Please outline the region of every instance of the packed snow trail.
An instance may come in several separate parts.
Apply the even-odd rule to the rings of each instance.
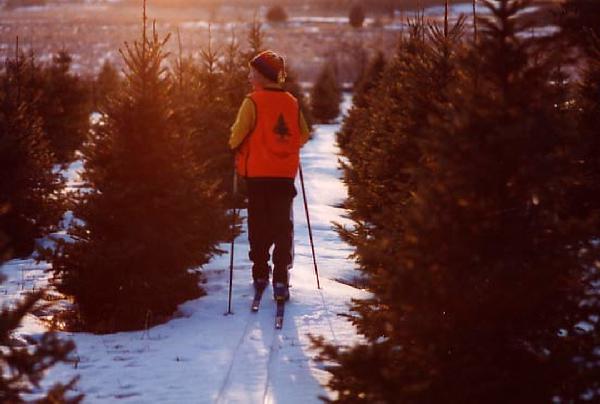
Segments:
[[[168,322],[143,331],[98,335],[83,333],[63,333],[64,337],[72,338],[77,345],[77,366],[60,364],[51,369],[40,390],[27,398],[36,398],[54,382],[64,382],[79,374],[78,390],[86,395],[84,403],[110,403],[116,400],[131,403],[319,403],[318,396],[332,396],[324,387],[329,375],[315,359],[318,352],[311,347],[308,335],[322,336],[328,341],[348,346],[359,340],[354,327],[339,313],[347,313],[350,299],[364,297],[366,293],[341,282],[337,279],[350,279],[356,275],[354,264],[348,257],[352,249],[341,241],[331,225],[332,221],[345,222],[343,209],[336,207],[346,197],[346,190],[340,179],[335,142],[336,125],[316,125],[313,139],[302,150],[302,161],[322,289],[317,290],[300,185],[294,203],[295,225],[295,261],[291,276],[291,300],[287,303],[283,330],[274,330],[275,305],[271,285],[266,289],[258,313],[250,312],[253,293],[246,232],[236,239],[232,315],[223,316],[227,309],[229,255],[225,254],[214,259],[202,269],[207,281],[203,286],[208,295],[181,305],[177,317]],[[36,264],[31,260],[14,260],[5,265],[1,271],[9,277],[0,287],[0,300],[6,302],[18,298],[23,292],[46,285],[48,276],[43,271],[49,264]],[[44,325],[36,318],[29,315],[19,333],[35,336],[44,332]],[[77,172],[70,172],[70,186],[77,186]],[[345,106],[349,106],[349,96],[345,97]]]
[[[273,330],[275,303],[272,299],[272,287],[266,290],[258,313],[250,313],[249,328],[242,331],[241,342],[232,359],[232,367],[217,398],[217,402],[288,403],[319,402],[318,395],[328,395],[320,385],[326,380],[326,375],[316,376],[312,373],[323,373],[313,361],[314,351],[308,357],[309,343],[306,334],[322,335],[331,342],[339,343],[334,328],[342,328],[337,313],[348,310],[339,304],[339,296],[330,298],[330,289],[346,290],[351,288],[330,280],[352,277],[353,265],[346,259],[351,250],[340,242],[338,237],[331,228],[331,221],[342,221],[340,208],[334,207],[345,198],[345,190],[339,179],[335,134],[339,125],[317,125],[313,140],[306,145],[302,152],[302,162],[305,174],[305,183],[319,267],[323,279],[323,291],[317,289],[300,184],[297,180],[298,195],[294,202],[295,228],[295,263],[291,275],[291,299],[286,305],[286,315],[282,331]],[[242,244],[243,251],[236,257],[237,268],[246,266],[245,272],[246,305],[252,295],[247,257],[248,244],[246,240]],[[344,304],[348,303],[348,298],[356,292],[351,292],[344,300]],[[332,312],[329,305],[336,305]]]

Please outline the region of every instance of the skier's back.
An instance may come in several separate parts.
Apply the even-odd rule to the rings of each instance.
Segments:
[[[296,193],[294,181],[299,165],[299,149],[308,140],[309,130],[297,100],[289,93],[282,89],[282,85],[285,80],[285,64],[283,58],[271,51],[266,51],[259,54],[251,60],[249,77],[253,90],[242,103],[235,122],[231,129],[230,146],[236,153],[236,172],[246,179],[248,194],[248,230],[250,246],[249,258],[253,262],[252,273],[255,289],[262,291],[268,283],[270,270],[269,261],[270,257],[269,250],[274,244],[273,257],[273,286],[276,299],[285,300],[289,299],[288,278],[288,269],[292,266],[293,254],[293,226],[292,203]]]

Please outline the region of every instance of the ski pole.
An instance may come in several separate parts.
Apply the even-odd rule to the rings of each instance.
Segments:
[[[230,315],[234,313],[231,311],[232,295],[233,272],[234,260],[235,236],[235,226],[237,215],[236,207],[237,181],[237,173],[234,168],[233,179],[232,197],[233,205],[233,211],[231,227],[231,238],[232,236],[230,251],[230,266],[229,283],[228,306],[228,310],[224,315]]]
[[[299,172],[302,191],[305,210],[306,215],[309,234],[310,243],[311,247],[314,266],[316,277],[318,289],[321,289],[320,286],[318,271],[313,238],[309,213],[307,201],[305,188],[302,167],[303,166],[299,165]]]

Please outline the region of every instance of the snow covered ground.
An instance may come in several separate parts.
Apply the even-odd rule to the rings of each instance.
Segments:
[[[224,316],[227,307],[229,254],[214,258],[204,269],[207,296],[181,305],[177,316],[167,323],[146,330],[103,335],[84,333],[63,333],[65,338],[72,338],[77,344],[78,365],[58,365],[50,371],[43,384],[44,389],[58,380],[64,382],[79,374],[78,390],[86,395],[85,402],[108,403],[116,400],[132,403],[318,403],[318,396],[332,396],[322,385],[329,379],[323,364],[315,360],[317,352],[311,348],[308,334],[319,335],[336,344],[349,345],[360,339],[354,328],[340,313],[347,313],[350,299],[366,297],[366,293],[336,280],[350,279],[356,275],[355,264],[347,258],[352,249],[342,242],[331,226],[332,221],[344,222],[344,211],[336,206],[345,199],[346,191],[340,179],[335,134],[340,124],[316,126],[313,140],[306,145],[301,153],[322,288],[317,290],[301,193],[295,200],[295,265],[291,275],[291,301],[287,304],[283,330],[274,330],[274,304],[271,287],[266,290],[259,313],[251,313],[249,309],[252,294],[250,265],[247,259],[248,244],[245,232],[236,241],[232,315]],[[19,297],[21,293],[47,284],[46,264],[26,260],[9,262],[1,270],[9,278],[0,287],[0,302],[7,303]],[[27,317],[20,334],[38,335],[45,329],[38,317]],[[350,94],[344,97],[344,111],[350,106]],[[77,182],[79,178],[71,173],[71,181]],[[228,251],[230,245],[222,245]]]

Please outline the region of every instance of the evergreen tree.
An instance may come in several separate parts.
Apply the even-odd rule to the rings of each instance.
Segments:
[[[22,396],[33,392],[33,388],[39,388],[45,373],[56,364],[62,362],[74,364],[75,360],[71,355],[76,345],[71,341],[63,341],[53,332],[47,332],[38,340],[31,338],[27,340],[28,345],[20,343],[14,338],[13,334],[20,325],[24,317],[40,306],[38,302],[44,294],[43,290],[28,295],[13,307],[4,306],[0,312],[0,344],[2,348],[0,352],[0,401],[7,403],[26,403]],[[68,393],[73,389],[78,378],[73,378],[67,384],[56,383],[38,403],[62,403],[73,404],[81,402],[83,395],[74,396]]]
[[[106,108],[110,98],[114,97],[118,92],[121,85],[121,79],[118,71],[108,59],[103,64],[100,71],[96,77],[93,84],[94,90],[94,98],[93,103],[96,111],[103,110]]]
[[[599,273],[591,264],[599,255],[593,239],[597,228],[593,212],[578,219],[568,211],[570,190],[584,179],[571,146],[575,137],[570,115],[556,107],[556,93],[549,80],[562,50],[544,48],[545,43],[521,35],[526,28],[517,15],[528,3],[509,0],[486,3],[492,18],[480,21],[483,28],[478,46],[453,58],[450,47],[435,45],[440,39],[449,40],[449,31],[428,39],[433,51],[425,66],[433,67],[421,73],[447,81],[438,93],[430,87],[422,88],[432,107],[416,125],[402,124],[402,117],[397,118],[409,139],[414,136],[419,159],[404,159],[397,148],[371,141],[370,148],[380,152],[360,157],[394,160],[386,168],[411,175],[407,187],[391,174],[372,175],[362,181],[389,193],[387,200],[374,199],[379,216],[364,213],[373,220],[358,222],[355,230],[342,234],[354,244],[361,269],[366,273],[373,297],[355,303],[355,323],[369,342],[347,349],[326,346],[323,357],[336,361],[329,387],[339,392],[336,402],[442,402],[481,403],[577,401],[584,392],[597,392],[599,367],[593,352],[599,340],[597,329],[585,330],[577,325],[582,321],[595,322],[593,314],[598,312],[598,300],[590,295]],[[419,77],[408,72],[382,85],[421,89]],[[474,68],[478,68],[478,85],[473,84]],[[412,92],[402,94],[410,100]]]
[[[143,39],[132,46],[127,44],[122,54],[127,67],[124,88],[107,110],[104,120],[95,131],[95,136],[84,150],[85,168],[83,178],[89,191],[76,195],[77,203],[73,213],[79,220],[69,230],[73,243],[60,242],[52,261],[59,290],[73,297],[84,329],[102,332],[141,328],[161,321],[173,313],[179,303],[201,295],[198,272],[190,269],[205,264],[218,250],[217,243],[225,239],[229,224],[213,175],[206,168],[209,162],[197,160],[194,155],[190,130],[177,123],[176,107],[169,96],[170,76],[164,66],[164,45],[168,38],[161,40],[156,32],[147,38],[144,12]]]
[[[598,137],[598,128],[600,128],[600,41],[597,37],[590,42],[589,56],[585,59],[582,71],[582,79],[578,84],[574,110],[576,114],[578,138],[576,143],[580,158],[578,160],[584,173],[584,178],[575,191],[571,192],[573,214],[584,216],[592,214],[600,208],[598,204],[600,192],[600,141]]]
[[[283,86],[283,88],[294,96],[298,101],[302,112],[308,125],[310,130],[312,130],[312,126],[314,119],[311,113],[304,91],[299,84],[297,79],[296,74],[293,69],[288,65],[286,65],[286,74],[287,72],[286,80]]]
[[[366,97],[369,92],[379,84],[381,77],[386,66],[386,61],[383,52],[378,51],[374,57],[370,61],[365,70],[361,72],[354,85],[353,104],[360,107],[366,106],[367,102],[364,98]]]
[[[224,63],[220,66],[224,77],[222,102],[224,102],[227,112],[224,118],[222,140],[227,141],[230,135],[230,127],[236,118],[239,107],[246,96],[251,90],[248,79],[249,69],[247,56],[242,52],[233,32],[225,52]],[[234,170],[234,166],[233,153],[230,152],[227,145],[227,149],[230,157],[226,173],[230,176],[226,178],[225,188],[230,195],[229,200],[234,200],[234,206],[240,208],[245,208],[246,185],[244,181],[236,181],[237,189],[237,193],[232,199],[231,195],[234,195],[233,182],[230,180]],[[253,25],[254,28],[249,31],[247,39],[252,48],[253,44],[259,48],[262,47],[262,33],[259,25]]]
[[[73,362],[71,355],[74,348],[73,341],[60,341],[55,334],[50,332],[46,333],[38,340],[32,339],[28,340],[29,346],[16,340],[14,333],[20,326],[24,317],[40,306],[38,302],[44,294],[44,290],[28,295],[23,299],[10,306],[4,306],[0,311],[0,344],[2,348],[0,352],[0,402],[20,403],[25,402],[21,395],[33,392],[33,387],[38,387],[46,371],[59,362]],[[41,402],[78,403],[83,396],[71,397],[66,396],[67,391],[73,388],[77,380],[76,378],[64,385],[59,383],[55,384]],[[0,268],[10,255],[8,236],[0,228]],[[9,204],[3,203],[0,206],[0,221],[10,212]],[[0,284],[6,279],[0,272]]]
[[[220,68],[224,75],[224,85],[225,101],[233,111],[231,115],[235,116],[237,109],[246,95],[250,90],[248,79],[248,61],[241,52],[239,43],[233,31],[225,51],[225,56],[220,64]]]
[[[56,229],[63,211],[63,199],[61,192],[64,180],[54,169],[54,159],[42,128],[43,123],[33,107],[27,94],[31,88],[32,63],[17,50],[17,57],[5,60],[4,68],[0,76],[0,204],[9,210],[0,217],[0,232],[11,237],[8,246],[14,257],[25,257],[31,254],[34,249],[36,239]]]
[[[248,40],[248,50],[242,54],[244,60],[249,61],[260,52],[264,51],[264,33],[262,29],[262,25],[255,14],[249,29],[247,38]]]
[[[87,135],[89,128],[89,115],[91,111],[91,95],[87,85],[82,79],[70,72],[72,57],[66,52],[61,50],[53,59],[51,64],[42,70],[42,86],[40,96],[37,102],[38,112],[42,119],[43,127],[53,152],[59,162],[66,163],[74,159],[74,152],[81,146]]]
[[[176,106],[175,110],[176,114],[187,106],[195,102],[195,98],[198,90],[198,70],[191,55],[183,55],[182,41],[179,29],[177,32],[178,46],[179,48],[177,57],[171,68],[171,72],[174,81],[172,86],[170,86],[169,91],[174,104]],[[181,115],[175,120],[182,125],[186,125],[190,123],[185,120],[185,116]]]
[[[436,29],[428,30],[421,20],[409,21],[409,36],[400,41],[397,54],[390,62],[383,73],[379,84],[368,93],[366,107],[360,107],[361,95],[357,95],[357,108],[351,112],[348,122],[342,129],[342,140],[349,140],[342,148],[347,159],[345,163],[345,180],[348,185],[349,195],[346,205],[352,209],[355,220],[373,225],[386,225],[387,218],[380,208],[389,204],[403,204],[412,192],[413,176],[410,167],[423,159],[418,145],[430,114],[436,113],[434,100],[441,100],[445,89],[454,77],[452,65],[456,53],[452,48],[459,47],[464,20],[459,19],[448,35]]]
[[[241,58],[233,53],[237,50],[234,42],[229,44],[224,60],[220,54],[220,50],[214,48],[211,35],[209,30],[208,46],[201,53],[200,65],[190,64],[189,69],[189,85],[182,91],[187,94],[179,103],[181,113],[183,117],[182,122],[186,122],[193,131],[192,142],[195,158],[199,161],[203,161],[207,166],[207,170],[218,183],[221,191],[229,194],[232,190],[233,156],[229,149],[228,142],[230,127],[235,118],[237,111],[246,93],[246,77],[240,74],[247,69],[241,67]]]
[[[198,97],[193,107],[195,111],[195,125],[197,132],[195,138],[196,144],[195,149],[202,160],[211,160],[211,172],[219,173],[219,178],[224,190],[229,190],[230,188],[233,165],[232,157],[227,142],[231,124],[235,119],[235,111],[236,107],[228,102],[226,90],[223,85],[227,83],[224,72],[218,66],[219,51],[213,49],[212,38],[209,37],[208,46],[202,53],[202,65],[198,73],[198,80],[199,88]]]
[[[357,4],[351,7],[349,14],[349,22],[352,27],[357,28],[361,28],[363,25],[365,18],[365,12],[362,6]]]
[[[312,115],[317,122],[322,123],[327,123],[337,118],[340,113],[340,106],[342,94],[334,69],[330,64],[326,64],[321,71],[312,89],[310,99]]]
[[[339,146],[346,155],[350,155],[352,146],[349,144],[354,140],[360,142],[361,137],[366,135],[361,129],[362,123],[367,123],[369,119],[368,110],[370,97],[377,97],[377,89],[385,68],[385,60],[382,52],[378,52],[358,78],[354,86],[353,105],[344,121],[340,130],[337,134],[337,141]]]
[[[593,45],[592,38],[600,36],[600,2],[593,0],[567,0],[563,2],[561,16],[559,22],[563,31],[571,41],[571,43],[578,45],[587,52],[593,49]]]

